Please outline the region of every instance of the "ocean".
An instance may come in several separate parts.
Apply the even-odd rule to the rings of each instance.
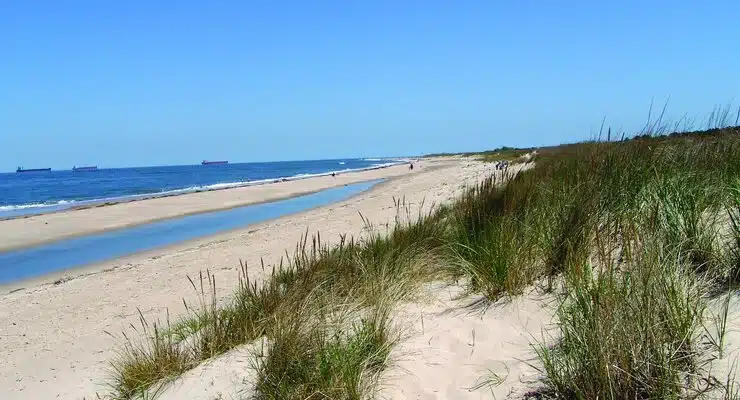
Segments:
[[[114,201],[124,201],[130,199],[252,185],[271,182],[277,179],[297,179],[328,174],[376,168],[401,162],[397,159],[340,159],[330,160],[295,161],[209,165],[172,166],[101,169],[94,171],[79,171],[63,170],[46,172],[0,173],[0,218],[49,212],[91,203]]]

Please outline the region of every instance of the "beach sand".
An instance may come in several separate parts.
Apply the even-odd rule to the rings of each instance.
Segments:
[[[160,220],[272,201],[303,195],[342,185],[407,175],[409,168],[404,164],[369,170],[343,173],[334,176],[323,176],[228,189],[214,190],[115,203],[104,203],[34,216],[22,216],[0,220],[0,251],[29,247],[56,240],[123,228]]]
[[[197,304],[197,297],[186,276],[194,277],[207,269],[216,276],[218,297],[228,296],[236,285],[240,259],[248,263],[250,278],[258,282],[266,275],[258,266],[263,258],[266,264],[279,262],[286,250],[291,251],[303,234],[321,232],[323,242],[336,242],[341,234],[359,235],[363,232],[364,224],[359,213],[377,225],[393,220],[396,212],[392,198],[404,198],[413,207],[451,201],[467,185],[472,185],[493,172],[493,166],[466,159],[436,159],[419,162],[413,171],[403,166],[339,177],[342,184],[383,177],[393,179],[348,200],[211,237],[108,262],[78,271],[55,284],[26,284],[24,288],[0,296],[0,349],[3,359],[0,369],[0,399],[95,398],[95,392],[103,393],[108,364],[120,343],[120,332],[139,321],[139,310],[149,320],[166,318],[167,312],[174,317],[184,312],[183,299]],[[120,226],[154,218],[163,218],[211,209],[232,207],[247,202],[263,201],[330,186],[332,177],[321,178],[321,184],[306,181],[288,182],[257,188],[242,188],[135,202],[89,210],[91,216],[83,211],[66,212],[45,216],[65,226],[46,233],[46,240],[55,239],[51,232],[63,235]],[[16,224],[14,234],[28,238],[33,237],[39,227],[38,217],[3,222]],[[123,208],[136,215],[122,215]],[[4,226],[3,237],[10,236]],[[116,219],[127,218],[125,223]]]
[[[487,305],[481,296],[466,296],[462,286],[433,284],[426,287],[425,301],[403,305],[394,315],[394,323],[402,334],[403,340],[391,352],[391,368],[383,374],[378,399],[487,399],[522,398],[528,392],[541,386],[542,374],[537,370],[542,367],[531,344],[545,338],[550,339],[557,333],[554,317],[558,302],[555,295],[544,293],[534,285],[526,290],[524,294]]]
[[[558,302],[553,294],[544,293],[534,285],[526,290],[524,295],[483,308],[469,306],[480,299],[475,296],[466,296],[461,286],[432,283],[424,288],[420,301],[402,305],[393,312],[392,330],[401,334],[402,340],[390,351],[390,368],[382,373],[376,398],[397,400],[412,399],[457,399],[461,400],[519,398],[542,386],[541,365],[531,344],[544,338],[548,339],[548,344],[554,344],[551,334],[557,334],[553,316]],[[252,354],[267,346],[265,339],[238,347],[187,372],[156,394],[158,400],[202,400],[251,398],[255,393],[256,373],[250,363]]]

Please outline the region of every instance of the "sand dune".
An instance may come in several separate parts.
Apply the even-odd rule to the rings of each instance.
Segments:
[[[198,299],[186,277],[208,268],[216,277],[219,296],[228,296],[234,288],[240,259],[255,267],[263,257],[266,263],[276,263],[286,250],[291,250],[303,233],[321,231],[323,241],[336,241],[341,233],[360,234],[364,226],[358,211],[375,223],[390,222],[397,213],[392,199],[404,197],[416,208],[424,200],[425,207],[451,200],[467,184],[474,184],[492,171],[492,166],[468,160],[443,160],[423,161],[412,173],[404,166],[377,173],[396,178],[349,200],[205,239],[97,265],[61,283],[33,286],[0,296],[0,351],[4,355],[0,368],[0,399],[62,398],[67,399],[94,398],[96,392],[105,391],[104,382],[108,362],[114,354],[118,341],[106,333],[117,334],[138,321],[138,309],[149,319],[165,317],[168,310],[172,316],[183,312],[183,297],[192,303]],[[234,204],[238,200],[229,199],[229,192],[243,200],[247,199],[241,189],[193,195],[216,195],[219,204]],[[149,209],[148,201],[166,207],[169,202],[186,202],[187,195],[120,205]],[[250,278],[260,281],[264,273],[260,268],[250,268]],[[20,224],[18,234],[29,235],[35,224]],[[305,182],[287,182],[281,193],[297,192],[289,185],[303,185]],[[61,213],[53,216],[62,220],[71,218],[75,213]]]

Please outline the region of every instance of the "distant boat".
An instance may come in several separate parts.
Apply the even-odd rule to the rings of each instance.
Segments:
[[[21,167],[19,167],[16,169],[16,173],[29,172],[46,172],[51,171],[51,168],[43,168],[29,169],[25,169]]]
[[[210,161],[204,160],[203,162],[202,160],[202,165],[215,165],[224,164],[228,164],[228,161]]]
[[[94,171],[98,170],[98,167],[96,166],[86,166],[78,167],[74,166],[72,170],[72,171],[79,172]]]

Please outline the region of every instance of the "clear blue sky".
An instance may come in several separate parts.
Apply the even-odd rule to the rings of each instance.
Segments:
[[[612,126],[633,130],[643,125],[651,99],[662,102],[670,95],[669,114],[703,117],[715,104],[727,103],[740,93],[740,2],[733,0],[704,2],[680,0],[602,2],[598,1],[412,1],[394,0],[354,1],[179,1],[22,0],[3,2],[0,12],[0,171],[18,166],[68,168],[75,163],[114,166],[198,163],[202,158],[250,161],[421,154],[431,152],[477,150],[502,146],[531,146],[587,139],[605,115]]]

